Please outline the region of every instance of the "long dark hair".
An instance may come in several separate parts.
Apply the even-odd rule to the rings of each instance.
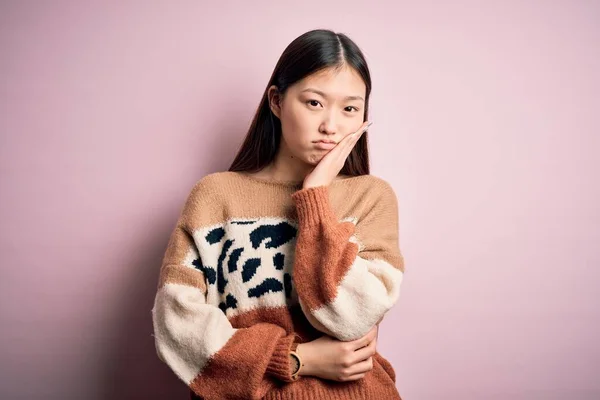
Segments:
[[[263,168],[273,161],[280,145],[282,131],[280,119],[273,115],[269,104],[268,90],[272,85],[276,85],[281,96],[285,94],[288,87],[307,76],[327,68],[340,68],[347,65],[355,69],[362,78],[366,86],[366,94],[364,112],[364,120],[368,119],[369,98],[371,90],[371,76],[364,55],[356,44],[344,34],[322,29],[317,29],[305,33],[293,40],[284,51],[277,63],[259,105],[243,143],[228,171],[242,171],[255,172]],[[370,174],[367,140],[367,131],[361,136],[346,160],[345,164],[340,173],[346,175],[354,176]]]

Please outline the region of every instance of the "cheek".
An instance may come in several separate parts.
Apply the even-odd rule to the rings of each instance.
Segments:
[[[306,142],[311,140],[311,123],[310,116],[306,114],[303,110],[296,108],[286,110],[286,111],[282,116],[281,122],[284,136],[289,144],[303,144]]]
[[[289,115],[291,120],[293,124],[296,129],[306,129],[310,123],[311,113],[306,110],[302,105],[298,105],[291,109]]]

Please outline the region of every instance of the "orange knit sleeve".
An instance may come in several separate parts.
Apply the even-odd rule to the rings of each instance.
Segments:
[[[404,264],[398,243],[398,209],[396,196],[389,185],[379,185],[377,190],[373,192],[373,204],[365,215],[357,216],[358,222],[338,221],[330,203],[328,185],[299,190],[291,195],[297,210],[299,230],[296,245],[293,278],[303,312],[314,327],[341,340],[353,340],[361,337],[380,321],[397,300],[404,270]]]
[[[198,185],[190,196],[169,241],[159,274],[159,282],[152,310],[153,327],[156,350],[159,358],[196,394],[208,399],[259,399],[279,383],[293,381],[289,353],[296,338],[294,333],[287,334],[285,328],[269,323],[258,323],[246,328],[235,329],[219,307],[206,301],[207,279],[201,269],[195,268],[202,258],[185,222],[195,208],[202,207],[202,190]]]

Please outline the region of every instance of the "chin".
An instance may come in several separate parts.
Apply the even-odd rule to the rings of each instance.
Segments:
[[[308,164],[312,166],[316,166],[321,160],[324,156],[326,154],[322,154],[318,153],[316,154],[312,154],[307,157],[304,161]]]

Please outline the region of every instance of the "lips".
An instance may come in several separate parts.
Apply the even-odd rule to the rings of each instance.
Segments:
[[[336,144],[335,142],[323,141],[317,141],[319,142],[315,142],[315,147],[319,149],[326,150],[330,150],[336,146]]]

